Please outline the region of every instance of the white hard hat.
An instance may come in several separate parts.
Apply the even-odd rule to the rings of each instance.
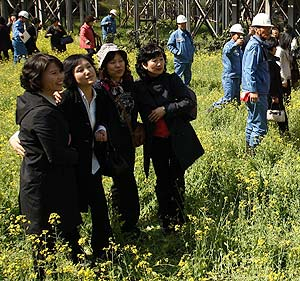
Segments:
[[[244,34],[243,27],[242,28],[241,24],[234,24],[230,29],[230,33],[239,33]]]
[[[29,13],[26,11],[20,11],[18,15],[20,17],[25,17],[23,18],[29,19]]]
[[[185,23],[187,22],[187,18],[183,15],[179,15],[177,18],[177,22],[178,24]]]
[[[117,10],[113,9],[111,11],[110,9],[110,14],[115,15],[113,16],[117,16]]]
[[[271,27],[273,27],[273,24],[272,26],[271,21],[269,15],[265,13],[259,13],[253,18],[252,22],[252,26]]]

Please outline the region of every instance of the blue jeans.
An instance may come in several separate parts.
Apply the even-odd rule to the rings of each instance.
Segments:
[[[191,71],[191,67],[192,63],[181,63],[174,61],[174,71],[180,78],[184,77],[184,84],[188,86],[190,83],[192,75]]]
[[[241,80],[240,78],[236,78],[222,77],[222,83],[224,92],[224,96],[222,97],[217,101],[213,103],[213,107],[220,108],[221,106],[222,105],[232,101],[234,99],[236,99],[239,104],[240,102],[240,88]]]
[[[247,122],[246,129],[246,141],[249,145],[250,147],[254,147],[258,145],[261,141],[262,137],[267,134],[267,119],[268,99],[268,95],[262,94],[264,95],[259,95],[259,100],[255,103],[249,101],[246,104],[248,112]]]

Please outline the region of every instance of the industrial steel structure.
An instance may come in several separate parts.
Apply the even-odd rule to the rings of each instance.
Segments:
[[[300,36],[300,0],[172,0],[119,0],[119,11],[123,23],[134,17],[134,27],[137,31],[143,23],[150,23],[154,31],[154,33],[158,38],[159,32],[156,24],[161,20],[170,19],[174,20],[178,14],[183,14],[187,16],[188,20],[188,27],[191,31],[193,35],[197,34],[201,26],[206,25],[213,36],[217,36],[223,32],[230,25],[239,22],[250,22],[254,15],[259,12],[265,12],[269,14],[274,21],[280,20],[292,26]],[[73,29],[73,18],[80,19],[81,23],[87,14],[93,14],[97,17],[99,14],[99,0],[0,0],[1,14],[6,17],[14,11],[17,11],[22,9],[27,10],[35,17],[39,18],[44,22],[54,15],[63,19],[69,31]]]

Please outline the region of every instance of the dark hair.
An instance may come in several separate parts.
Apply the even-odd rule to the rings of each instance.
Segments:
[[[60,71],[63,71],[63,65],[61,61],[57,58],[51,55],[40,53],[38,53],[29,58],[24,64],[20,78],[21,86],[26,90],[32,92],[38,92],[44,87],[41,83],[43,73],[44,73],[48,66],[52,63],[56,64],[59,67]]]
[[[292,36],[290,34],[283,32],[280,37],[279,40],[279,45],[282,49],[286,50],[290,49],[291,44],[292,40]]]
[[[272,37],[269,38],[269,39],[265,41],[265,45],[266,45],[268,50],[272,50],[270,49],[275,48],[278,46],[278,40],[276,38]]]
[[[0,16],[0,24],[5,25],[6,21],[4,17],[2,16]]]
[[[66,58],[63,63],[65,74],[64,80],[64,84],[66,88],[76,88],[78,84],[74,76],[74,70],[79,64],[81,60],[86,60],[92,65],[96,72],[97,73],[93,60],[88,56],[83,54],[74,54],[76,55],[72,55]]]
[[[140,49],[137,57],[137,61],[135,66],[137,72],[141,79],[148,77],[148,71],[142,65],[146,63],[150,60],[162,55],[165,61],[165,63],[164,74],[166,71],[166,55],[162,47],[161,47],[155,43],[150,42],[146,45]]]
[[[132,76],[131,73],[127,56],[126,52],[122,50],[118,50],[120,51],[112,51],[108,53],[102,63],[101,67],[103,78],[107,78],[110,79],[110,77],[107,70],[107,63],[114,59],[115,55],[118,54],[121,56],[125,63],[125,71],[123,76],[123,80],[132,80]]]
[[[41,20],[37,18],[33,18],[31,22],[33,23],[31,24],[37,24],[41,22]]]
[[[60,22],[59,21],[58,17],[55,16],[50,19],[50,23],[53,24],[56,22]]]
[[[89,16],[86,16],[84,22],[87,23],[94,22],[95,21],[95,17],[91,15],[87,15]]]

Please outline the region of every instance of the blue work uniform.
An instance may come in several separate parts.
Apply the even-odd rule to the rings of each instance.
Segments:
[[[116,32],[116,22],[115,18],[110,15],[108,15],[104,17],[101,22],[102,34],[103,41],[105,41],[106,38],[108,34],[115,34]]]
[[[222,104],[227,103],[235,99],[240,103],[240,89],[242,70],[242,64],[243,52],[240,45],[236,43],[237,42],[232,39],[226,43],[223,48],[222,55],[223,70],[222,79],[222,83],[224,92],[224,96],[214,103],[212,107],[220,108]]]
[[[28,54],[27,49],[24,43],[21,39],[20,35],[21,35],[25,32],[24,25],[23,21],[19,19],[13,24],[12,31],[13,37],[12,44],[14,51],[14,63],[17,63],[23,55],[25,58]]]
[[[260,37],[256,35],[254,35],[247,44],[243,57],[242,64],[242,92],[258,93],[259,97],[258,101],[254,103],[250,101],[246,102],[248,114],[246,129],[246,142],[250,147],[254,147],[259,144],[262,138],[267,132],[267,119],[268,97],[270,82],[269,67],[267,57],[267,49]]]
[[[193,57],[195,52],[195,49],[191,35],[187,30],[182,30],[179,28],[171,34],[167,44],[168,49],[174,54],[174,70],[176,74],[180,77],[184,76],[184,81],[185,85],[189,85],[191,80],[192,73],[191,72],[191,66],[193,61]]]

